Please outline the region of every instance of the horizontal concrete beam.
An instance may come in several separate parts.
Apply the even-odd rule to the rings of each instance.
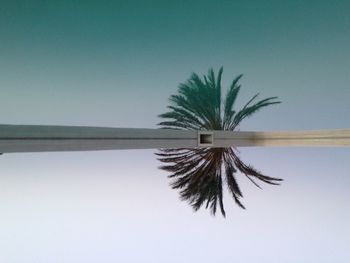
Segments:
[[[336,130],[306,131],[284,132],[267,132],[199,131],[159,129],[117,128],[92,127],[78,126],[52,126],[30,125],[0,125],[0,153],[23,152],[77,151],[132,149],[175,148],[216,147],[238,147],[261,146],[341,146],[350,147],[350,129]],[[201,142],[202,137],[204,141]]]
[[[284,131],[262,132],[248,132],[214,131],[214,143],[215,147],[228,147],[232,146],[241,147],[250,147],[248,146],[257,147],[261,146],[264,147],[350,147],[350,129],[340,129],[338,130],[321,130],[299,131]]]
[[[123,128],[88,127],[82,126],[52,126],[30,125],[0,125],[0,153],[19,152],[36,152],[59,151],[79,151],[102,150],[129,149],[175,148],[189,147],[190,148],[197,147],[197,131],[191,131],[160,129]]]

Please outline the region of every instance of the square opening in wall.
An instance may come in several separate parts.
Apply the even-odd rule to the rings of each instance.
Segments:
[[[199,132],[199,138],[198,142],[199,146],[209,146],[213,145],[213,133],[207,132]]]

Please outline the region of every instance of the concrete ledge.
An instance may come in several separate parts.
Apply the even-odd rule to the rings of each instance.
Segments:
[[[72,126],[52,126],[30,125],[0,125],[0,153],[21,152],[77,151],[109,150],[126,149],[182,148],[211,147],[273,147],[277,146],[282,147],[312,147],[316,146],[341,147],[350,147],[350,129],[306,131],[257,132],[242,131],[196,131],[161,129],[115,128]]]
[[[261,146],[268,147],[316,147],[350,147],[350,129],[340,129],[338,130],[321,130],[299,131],[256,132],[247,132],[215,131],[214,136],[215,140],[213,144],[217,147],[227,147],[235,145],[237,147]]]

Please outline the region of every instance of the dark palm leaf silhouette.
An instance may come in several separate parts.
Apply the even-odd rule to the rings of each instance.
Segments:
[[[196,211],[203,205],[211,210],[212,214],[215,215],[218,205],[224,217],[225,215],[223,200],[223,185],[226,185],[237,205],[244,208],[240,200],[242,194],[235,177],[238,171],[244,175],[255,185],[261,187],[254,181],[257,179],[263,182],[276,185],[281,179],[271,177],[264,175],[249,165],[244,164],[237,155],[233,147],[226,148],[200,148],[160,149],[157,154],[161,162],[166,163],[160,168],[171,173],[169,177],[173,179],[171,183],[172,188],[180,190],[181,199],[188,201]],[[233,110],[241,86],[239,84],[242,75],[237,76],[232,82],[223,101],[222,97],[221,80],[223,68],[221,67],[216,77],[212,68],[202,79],[194,72],[187,82],[179,85],[178,94],[170,97],[169,111],[158,116],[167,120],[159,123],[162,128],[196,130],[235,130],[242,120],[252,115],[262,108],[271,105],[280,103],[275,96],[257,101],[258,94],[254,96],[238,111]]]

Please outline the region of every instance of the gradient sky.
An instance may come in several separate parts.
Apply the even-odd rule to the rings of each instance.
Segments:
[[[349,128],[350,70],[350,1],[345,1],[69,1],[0,1],[0,122],[10,124],[50,124],[156,128],[157,115],[165,111],[168,97],[176,92],[178,83],[186,80],[192,71],[205,74],[209,67],[224,67],[224,85],[240,72],[244,74],[239,106],[258,91],[262,97],[279,96],[284,103],[264,110],[242,123],[241,130],[269,130]],[[264,190],[257,189],[243,178],[239,178],[247,210],[240,210],[229,197],[224,199],[228,218],[213,217],[204,208],[195,214],[187,203],[180,201],[177,193],[168,186],[167,174],[157,169],[158,163],[151,150],[61,153],[9,154],[0,157],[0,262],[18,263],[75,262],[301,262],[349,262],[350,226],[350,176],[350,148],[252,148],[241,150],[242,159],[267,174],[285,179],[281,186],[263,186]]]

